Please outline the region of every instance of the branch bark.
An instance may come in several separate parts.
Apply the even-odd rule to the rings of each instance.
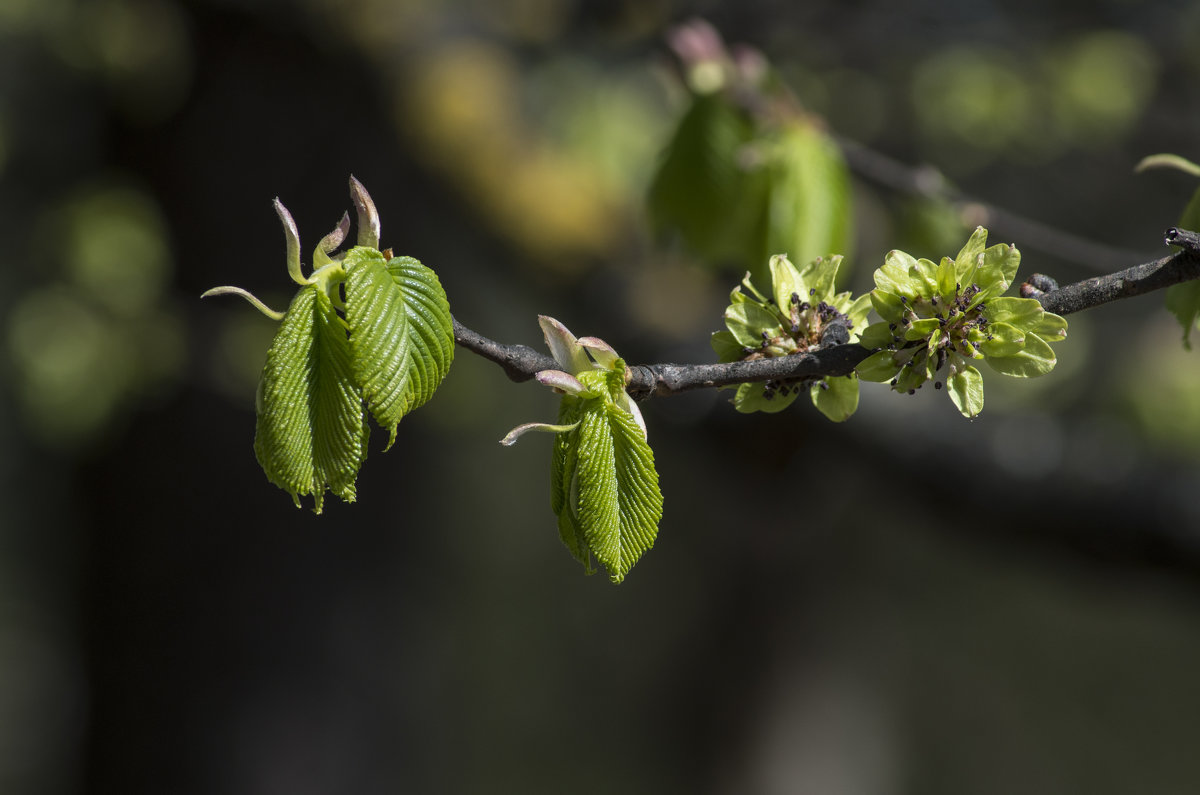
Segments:
[[[627,387],[631,396],[639,400],[654,396],[668,396],[692,390],[771,380],[805,380],[849,374],[871,352],[856,344],[841,344],[815,351],[780,357],[728,363],[692,364],[663,363],[631,366],[631,378]],[[1182,249],[1170,256],[1059,288],[1048,278],[1036,274],[1020,286],[1021,295],[1037,299],[1046,310],[1062,315],[1083,311],[1120,299],[1141,295],[1200,277],[1200,233],[1172,228],[1167,230],[1164,242]],[[454,332],[456,344],[499,365],[512,381],[530,380],[539,371],[559,368],[553,359],[526,345],[499,343],[471,330],[455,319]]]

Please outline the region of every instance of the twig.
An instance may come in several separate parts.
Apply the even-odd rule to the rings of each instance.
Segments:
[[[653,364],[632,366],[628,392],[638,401],[653,396],[668,396],[692,390],[771,380],[810,380],[824,377],[848,375],[871,352],[856,344],[842,344],[811,352],[747,361],[704,364]],[[1183,248],[1173,255],[1107,275],[1048,290],[1038,289],[1050,280],[1035,274],[1021,288],[1022,294],[1037,299],[1046,310],[1061,314],[1070,314],[1121,299],[1140,295],[1200,277],[1200,233],[1172,228],[1166,231],[1165,242]],[[559,368],[553,359],[528,346],[498,343],[467,328],[456,319],[453,327],[457,344],[499,365],[513,381],[528,380],[541,370]]]
[[[1194,232],[1172,228],[1167,230],[1164,240],[1167,244],[1181,246],[1183,250],[1155,261],[1134,266],[1119,272],[1086,280],[1050,291],[1042,292],[1030,287],[1036,280],[1036,274],[1021,288],[1022,295],[1035,298],[1049,311],[1064,315],[1095,307],[1116,300],[1140,295],[1200,277],[1200,235]]]

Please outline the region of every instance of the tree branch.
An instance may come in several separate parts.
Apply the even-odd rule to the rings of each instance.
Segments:
[[[725,363],[695,364],[655,364],[631,366],[631,378],[627,387],[629,394],[639,400],[654,396],[668,396],[692,390],[771,380],[811,380],[822,377],[848,375],[871,352],[856,344],[838,344],[815,351],[780,357]],[[1200,233],[1172,228],[1166,231],[1165,242],[1183,249],[1165,258],[1059,288],[1049,278],[1036,274],[1020,286],[1021,295],[1038,299],[1046,310],[1062,315],[1090,309],[1116,300],[1140,295],[1200,277]],[[499,365],[511,379],[518,382],[528,380],[541,370],[560,368],[553,359],[525,345],[498,343],[471,330],[455,319],[454,333],[457,344]]]

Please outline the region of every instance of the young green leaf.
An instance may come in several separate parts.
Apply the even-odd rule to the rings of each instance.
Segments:
[[[616,583],[621,582],[641,556],[653,546],[662,514],[662,499],[652,453],[640,428],[630,415],[608,402],[597,400],[590,403],[583,413],[578,430],[576,474],[578,503],[575,515],[588,547]]]
[[[1051,347],[1036,334],[1029,333],[1025,337],[1025,345],[1020,351],[1012,355],[999,357],[988,355],[985,360],[993,370],[1006,375],[1017,377],[1035,377],[1050,372],[1056,364],[1056,357]]]
[[[983,410],[984,398],[982,376],[974,366],[968,366],[953,375],[948,379],[947,386],[952,401],[964,416],[970,418],[977,416]]]
[[[740,359],[744,354],[744,346],[740,344],[731,331],[726,330],[712,333],[710,344],[717,356],[719,361],[730,362]]]
[[[728,329],[740,345],[757,348],[764,341],[763,331],[770,337],[778,336],[781,332],[779,317],[763,305],[756,303],[745,302],[728,306],[725,313],[725,321]]]
[[[872,382],[886,382],[896,377],[899,367],[895,361],[895,353],[890,350],[881,350],[869,356],[857,365],[856,372],[860,379]]]
[[[321,513],[325,488],[347,501],[355,500],[354,478],[366,456],[368,429],[363,414],[360,392],[353,382],[346,331],[327,294],[316,285],[301,288],[289,308],[271,345],[258,389],[258,413],[254,447],[257,459],[271,481],[288,492],[299,507],[299,496],[313,495],[315,513]]]
[[[844,377],[830,377],[813,384],[810,390],[810,396],[815,407],[831,421],[841,422],[846,420],[856,412],[859,400],[859,388],[856,377],[852,375]]]
[[[551,507],[557,518],[560,538],[575,559],[583,565],[587,574],[594,573],[586,538],[576,516],[578,500],[575,477],[576,473],[578,442],[578,425],[582,418],[584,401],[571,396],[565,396],[560,403],[558,423],[562,427],[576,426],[568,430],[555,434],[551,472]]]
[[[349,330],[355,380],[361,385],[364,400],[376,421],[389,432],[388,448],[395,441],[398,424],[402,417],[428,400],[444,378],[453,359],[454,349],[452,320],[445,294],[436,275],[412,257],[401,257],[385,262],[382,254],[373,248],[355,247],[347,253],[343,263],[346,273],[346,318]]]
[[[740,384],[732,401],[736,410],[741,413],[752,413],[760,411],[766,413],[777,413],[789,407],[795,399],[798,392],[789,390],[786,394],[767,389],[766,385],[760,382]],[[772,395],[769,399],[766,394]]]

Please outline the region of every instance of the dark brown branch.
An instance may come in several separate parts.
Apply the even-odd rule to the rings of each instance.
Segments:
[[[728,363],[696,364],[656,364],[632,366],[628,391],[636,399],[672,395],[691,390],[770,380],[805,380],[849,374],[871,352],[855,344],[842,344],[816,351],[780,357]],[[1096,307],[1115,300],[1140,295],[1200,277],[1200,234],[1185,230],[1169,229],[1164,242],[1184,249],[1173,255],[1108,275],[1053,289],[1040,289],[1051,281],[1036,275],[1022,285],[1021,294],[1038,299],[1047,310],[1060,314],[1068,314]],[[457,344],[501,366],[512,381],[525,381],[541,370],[559,368],[553,359],[527,346],[502,344],[482,336],[454,320],[454,333]]]
[[[1036,298],[1049,311],[1062,315],[1069,314],[1124,298],[1137,296],[1200,277],[1200,235],[1194,232],[1172,228],[1167,230],[1165,237],[1166,244],[1181,246],[1183,250],[1155,261],[1141,264],[1113,274],[1089,279],[1054,290],[1042,292],[1035,287],[1036,275],[1022,286],[1022,295]]]
[[[529,380],[538,372],[559,367],[552,358],[526,345],[498,343],[477,333],[466,327],[455,318],[453,324],[455,342],[460,346],[499,365],[511,380],[518,382]]]

